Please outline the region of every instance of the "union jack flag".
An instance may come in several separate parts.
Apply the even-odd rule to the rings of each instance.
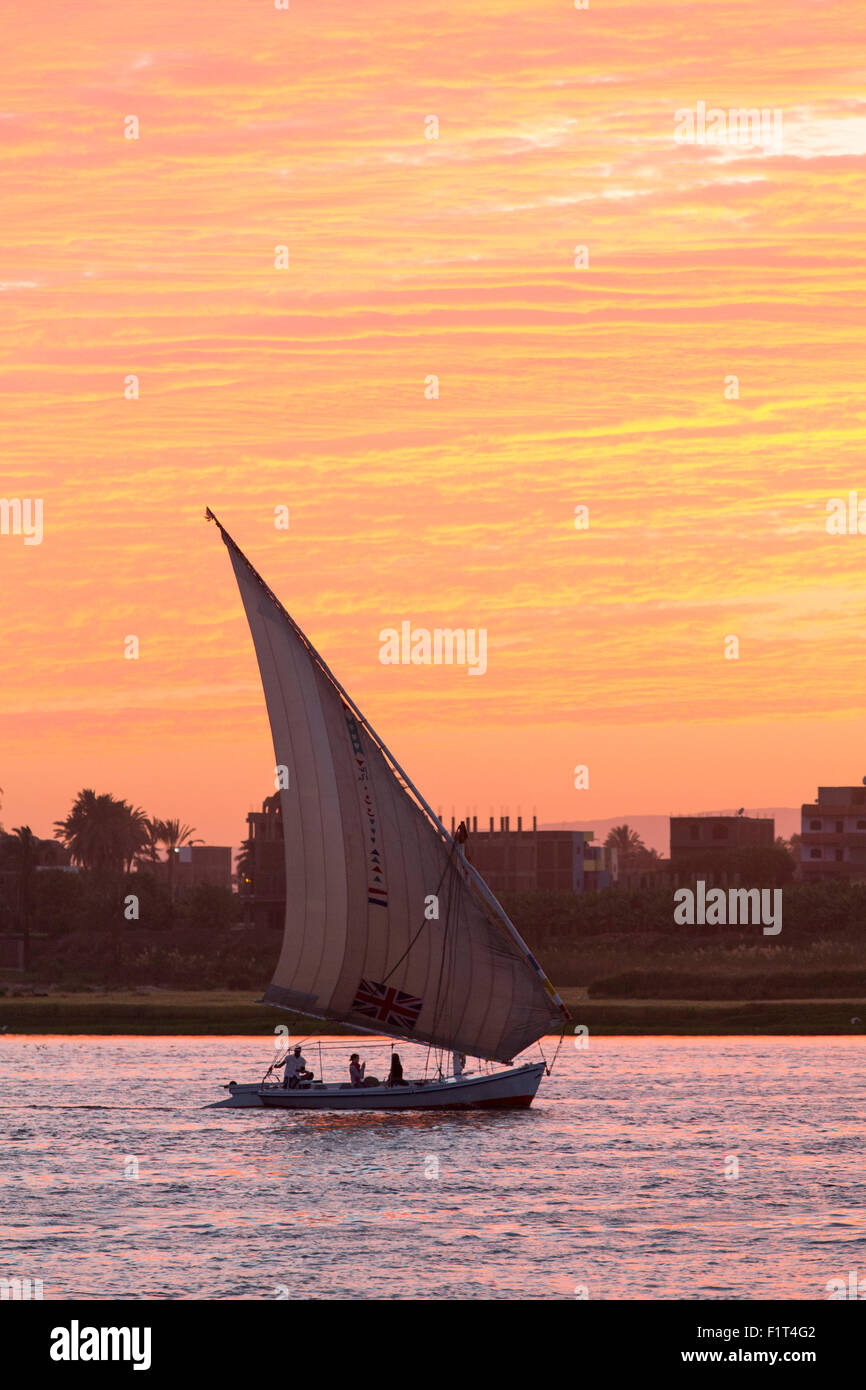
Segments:
[[[360,983],[351,1007],[351,1012],[368,1017],[392,1027],[412,1031],[419,1017],[423,1002],[421,998],[402,992],[392,987],[362,979]]]

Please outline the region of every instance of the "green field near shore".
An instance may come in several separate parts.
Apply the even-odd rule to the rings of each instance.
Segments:
[[[127,990],[101,993],[58,993],[0,997],[0,1028],[9,1034],[152,1035],[224,1035],[263,1034],[282,1024],[294,1035],[337,1034],[351,1031],[253,1003],[251,995],[242,991]],[[866,1032],[866,999],[797,999],[736,1001],[642,1000],[588,1000],[583,989],[565,989],[561,991],[577,1025],[584,1025],[595,1035],[776,1035],[861,1034]]]

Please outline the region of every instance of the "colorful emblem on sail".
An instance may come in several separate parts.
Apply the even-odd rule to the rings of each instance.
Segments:
[[[348,707],[343,704],[344,714],[358,771],[357,782],[360,805],[368,826],[368,903],[388,908],[388,897],[378,833],[378,820],[372,799],[370,774],[364,754],[357,722]]]
[[[423,1000],[384,984],[361,979],[350,1012],[375,1020],[380,1023],[409,1032],[415,1027],[422,1008]]]

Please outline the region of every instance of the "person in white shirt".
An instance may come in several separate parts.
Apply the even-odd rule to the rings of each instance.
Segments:
[[[292,1088],[297,1086],[300,1080],[310,1078],[312,1074],[306,1071],[306,1059],[302,1056],[300,1046],[296,1046],[293,1052],[286,1057],[283,1085]]]
[[[455,1051],[452,1055],[453,1065],[453,1075],[456,1079],[462,1076],[466,1062],[466,1055]]]
[[[366,1063],[359,1060],[359,1054],[353,1053],[350,1058],[349,1070],[351,1085],[355,1087],[363,1086]]]

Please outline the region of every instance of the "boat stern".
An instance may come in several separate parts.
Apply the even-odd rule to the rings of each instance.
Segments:
[[[203,1108],[262,1108],[262,1103],[259,1091],[259,1083],[243,1084],[231,1082],[224,1089],[229,1093],[226,1097],[211,1103]]]

